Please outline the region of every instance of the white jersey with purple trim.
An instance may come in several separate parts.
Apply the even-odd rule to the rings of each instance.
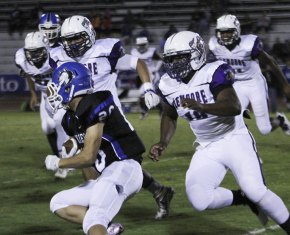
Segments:
[[[231,65],[235,72],[235,80],[247,80],[259,77],[262,74],[260,69],[258,60],[252,58],[253,52],[255,53],[262,49],[260,44],[255,42],[258,38],[257,36],[249,34],[250,35],[240,35],[240,42],[234,49],[230,51],[224,45],[219,44],[216,36],[211,37],[209,41],[209,49],[214,55],[218,60],[222,60]]]
[[[146,64],[150,72],[156,71],[155,70],[155,65],[153,60],[153,56],[156,50],[156,48],[150,47],[144,53],[140,53],[137,48],[132,48],[131,53],[131,55],[133,55],[143,60]]]
[[[43,67],[38,68],[30,63],[29,62],[25,57],[25,53],[23,48],[19,48],[21,49],[18,49],[15,55],[15,62],[18,67],[23,71],[30,76],[35,85],[40,91],[45,92],[46,92],[46,88],[47,84],[51,79],[52,73],[52,69],[50,65],[49,64],[49,60],[48,58],[42,66]]]
[[[121,42],[117,39],[107,38],[109,39],[104,39],[96,40],[95,44],[81,57],[73,58],[69,57],[66,53],[63,47],[59,47],[51,49],[50,54],[51,59],[53,60],[52,65],[53,66],[57,67],[66,62],[73,61],[79,62],[84,65],[90,70],[92,74],[92,78],[94,82],[94,91],[100,91],[109,90],[113,94],[116,104],[121,107],[120,101],[115,97],[118,97],[117,89],[115,84],[116,82],[117,75],[115,72],[115,66],[118,60],[122,55],[120,51],[121,46]]]
[[[179,116],[185,119],[189,122],[191,128],[197,139],[196,141],[202,145],[206,145],[208,143],[219,140],[235,130],[240,132],[247,133],[247,129],[240,115],[235,117],[229,117],[217,116],[205,113],[202,113],[182,107],[180,102],[182,98],[191,98],[202,103],[214,103],[215,101],[214,96],[212,92],[217,85],[231,85],[233,81],[227,81],[223,78],[226,71],[221,68],[217,69],[222,65],[226,65],[227,68],[231,68],[222,61],[216,61],[216,62],[205,64],[200,70],[196,71],[191,80],[186,84],[175,79],[170,78],[168,74],[164,74],[161,78],[159,85],[161,95],[166,101],[168,103],[175,108]],[[216,76],[217,73],[221,73],[221,76]],[[214,81],[214,77],[216,77],[216,81]]]

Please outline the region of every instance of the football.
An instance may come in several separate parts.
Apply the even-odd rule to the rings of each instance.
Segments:
[[[62,149],[62,157],[67,158],[65,157],[70,157],[74,156],[77,152],[78,150],[78,146],[77,142],[75,138],[69,138],[64,144],[63,142]]]

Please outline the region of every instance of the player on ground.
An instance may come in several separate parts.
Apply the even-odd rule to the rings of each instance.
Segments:
[[[159,103],[159,97],[155,92],[151,83],[149,73],[145,63],[136,57],[125,53],[123,48],[119,39],[109,38],[96,40],[94,30],[89,20],[85,17],[76,15],[68,18],[63,23],[61,29],[61,40],[64,46],[53,48],[50,52],[51,64],[54,68],[66,62],[78,62],[86,66],[91,71],[94,84],[94,91],[102,91],[109,90],[113,96],[115,104],[121,109],[121,105],[116,86],[116,79],[117,77],[116,70],[136,70],[144,85],[145,95],[145,102],[148,108],[151,108],[155,106]],[[163,186],[158,182],[147,172],[143,169],[144,178],[142,187],[152,193],[158,205],[158,209],[155,219],[161,219],[169,215],[169,205],[175,191],[170,187]]]
[[[245,125],[241,112],[241,105],[233,87],[234,79],[233,69],[226,63],[222,61],[218,61],[206,64],[206,54],[203,39],[196,33],[188,31],[183,31],[173,35],[166,40],[164,51],[164,64],[166,72],[161,78],[159,85],[160,93],[164,100],[161,122],[160,141],[152,146],[150,150],[150,157],[157,161],[164,152],[176,130],[178,116],[184,118],[189,124],[196,138],[197,147],[186,174],[186,193],[191,204],[198,211],[203,211],[207,209],[217,209],[233,205],[248,204],[259,217],[262,223],[266,224],[268,216],[290,234],[290,223],[289,212],[280,198],[265,186],[258,155],[253,137]],[[228,169],[232,172],[241,190],[233,191],[219,186],[225,176]]]
[[[269,118],[268,103],[268,90],[266,81],[259,66],[259,63],[268,64],[273,71],[277,79],[276,80],[282,91],[288,96],[290,96],[290,87],[281,70],[275,60],[263,50],[263,46],[260,38],[255,35],[240,35],[240,24],[235,15],[224,15],[217,19],[216,30],[216,36],[211,37],[209,41],[209,49],[212,56],[216,59],[225,61],[234,68],[235,74],[235,80],[234,87],[241,103],[243,111],[247,109],[250,103],[255,116],[257,126],[260,132],[264,135],[268,134],[279,126],[281,127],[285,134],[290,134],[290,129],[289,123],[284,114],[277,113],[276,118]]]
[[[51,80],[52,70],[51,66],[49,64],[49,50],[50,50],[47,37],[40,32],[39,31],[28,33],[25,39],[25,43],[24,48],[20,48],[15,55],[15,63],[20,69],[20,75],[27,80],[31,93],[30,104],[31,109],[34,110],[38,103],[36,88],[41,91],[40,112],[41,124],[42,130],[46,135],[53,153],[58,156],[61,156],[61,151],[62,145],[68,138],[61,125],[61,120],[57,115],[63,116],[65,110],[61,110],[56,114],[54,116],[47,101],[46,89],[47,83]],[[65,178],[66,175],[60,174],[62,175],[57,174],[56,177]]]
[[[63,126],[66,132],[77,140],[81,151],[76,156],[61,159],[54,155],[47,155],[45,162],[47,169],[55,171],[59,168],[93,168],[101,175],[96,179],[87,181],[83,184],[68,190],[65,190],[58,193],[51,199],[50,208],[53,213],[66,220],[76,223],[82,224],[85,234],[96,235],[106,235],[109,222],[114,218],[119,211],[123,203],[130,197],[137,193],[142,188],[143,176],[141,165],[142,159],[142,155],[145,151],[145,147],[136,133],[130,124],[125,118],[119,107],[115,104],[114,99],[110,91],[97,91],[93,93],[94,89],[91,73],[84,65],[76,62],[68,62],[63,64],[55,70],[52,81],[48,85],[48,98],[54,109],[65,107],[67,111],[63,119]]]
[[[159,81],[160,77],[158,72],[162,65],[162,58],[154,47],[149,47],[149,43],[147,37],[137,37],[136,40],[136,47],[132,48],[131,53],[131,55],[135,56],[143,60],[146,64],[150,74],[151,80],[154,85],[155,86]],[[144,119],[148,114],[149,110],[146,106],[144,100],[144,88],[141,84],[140,91],[140,102],[141,112],[140,119]]]

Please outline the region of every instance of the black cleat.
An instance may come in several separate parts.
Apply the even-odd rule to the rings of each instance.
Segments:
[[[169,215],[169,211],[170,203],[172,199],[175,192],[173,188],[169,187],[162,187],[160,191],[154,195],[154,197],[158,206],[158,210],[155,216],[155,219],[162,219],[168,216]]]
[[[290,135],[290,123],[288,119],[287,118],[284,113],[280,113],[278,112],[277,111],[276,116],[279,121],[279,125],[283,131],[286,135]]]
[[[244,193],[240,190],[234,190],[236,191],[232,191],[234,196],[233,205],[248,205],[251,210],[257,217],[261,224],[264,226],[266,225],[269,219],[268,217],[262,209],[257,205],[248,199]]]
[[[243,111],[243,117],[247,119],[251,119],[250,113],[251,112],[247,109]]]

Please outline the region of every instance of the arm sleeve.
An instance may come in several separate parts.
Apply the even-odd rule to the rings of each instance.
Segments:
[[[224,89],[228,87],[232,87],[234,80],[234,71],[231,66],[225,63],[219,66],[214,73],[212,78],[212,82],[210,84],[210,89],[215,98],[216,98],[219,92]]]
[[[126,54],[123,57],[119,58],[119,59],[116,65],[116,69],[119,70],[136,70],[137,67],[138,57],[132,55]]]
[[[257,37],[254,43],[254,45],[251,52],[251,56],[254,60],[255,59],[260,55],[261,51],[263,51],[263,44],[260,38],[258,37]]]

